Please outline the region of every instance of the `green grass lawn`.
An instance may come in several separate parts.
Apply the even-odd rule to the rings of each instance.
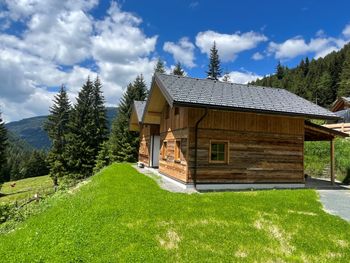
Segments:
[[[128,164],[114,164],[92,178],[91,182],[74,191],[52,198],[50,206],[43,212],[31,217],[19,225],[17,230],[0,236],[0,262],[234,262],[238,261],[251,262],[315,262],[348,261],[350,257],[350,224],[339,218],[328,214],[323,211],[315,191],[311,190],[288,190],[208,193],[191,195],[167,192],[161,189],[154,180],[138,173]]]
[[[48,193],[53,192],[52,179],[48,176],[39,176],[41,177],[36,177],[24,179],[16,181],[4,183],[0,191],[0,203],[12,203],[16,201],[20,202],[27,199],[32,197],[36,193],[43,195]],[[16,183],[15,187],[11,187],[12,183]]]

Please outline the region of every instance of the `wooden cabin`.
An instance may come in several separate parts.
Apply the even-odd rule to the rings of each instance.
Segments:
[[[149,96],[146,102],[135,101],[130,122],[130,129],[140,132],[139,162],[148,167],[155,167],[163,175],[186,186],[194,186],[198,189],[254,188],[285,187],[304,187],[304,140],[327,140],[331,142],[331,149],[334,149],[333,139],[337,136],[348,136],[343,133],[310,123],[308,119],[339,119],[335,114],[283,89],[260,87],[223,82],[207,79],[197,79],[156,73],[153,79]],[[334,179],[334,164],[332,178]]]
[[[326,124],[324,126],[331,129],[343,132],[350,134],[350,97],[339,97],[338,99],[333,102],[330,108],[330,110],[335,113],[334,114],[338,116],[340,118],[337,120],[328,120]]]

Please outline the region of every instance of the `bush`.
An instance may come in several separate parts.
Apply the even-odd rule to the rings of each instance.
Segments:
[[[14,209],[13,205],[5,204],[0,204],[0,224],[5,222],[13,216],[13,209]]]
[[[347,167],[347,170],[346,175],[343,181],[343,184],[349,185],[350,183],[350,167]]]

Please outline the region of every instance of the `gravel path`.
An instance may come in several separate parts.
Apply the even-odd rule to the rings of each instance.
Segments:
[[[324,207],[324,210],[329,213],[335,215],[339,216],[344,219],[350,222],[350,190],[346,189],[338,189],[336,190],[317,190],[320,196],[320,200]]]

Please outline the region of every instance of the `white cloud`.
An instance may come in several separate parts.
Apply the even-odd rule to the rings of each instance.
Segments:
[[[236,58],[237,54],[243,51],[252,49],[256,47],[260,42],[267,41],[267,37],[265,35],[252,31],[244,33],[223,34],[208,30],[210,31],[199,32],[196,37],[196,44],[200,49],[202,53],[206,53],[209,57],[210,53],[210,50],[215,40],[220,57],[222,61],[232,61]]]
[[[252,59],[255,60],[261,60],[265,57],[259,52],[257,52],[253,54]]]
[[[6,10],[1,13],[2,19],[7,19],[11,22],[22,23],[24,28],[23,32],[17,32],[17,36],[4,33],[0,33],[0,80],[3,84],[0,89],[0,107],[6,120],[11,121],[31,116],[47,114],[54,92],[47,87],[57,87],[64,83],[67,87],[70,98],[72,102],[89,74],[93,78],[98,74],[103,82],[103,90],[108,105],[116,105],[127,83],[131,81],[139,74],[143,73],[148,85],[150,82],[155,60],[152,56],[158,36],[147,37],[140,28],[142,20],[134,14],[122,11],[116,3],[112,2],[106,16],[99,21],[89,15],[89,11],[97,4],[97,0],[42,1],[36,0],[5,1]]]
[[[346,38],[350,38],[350,24],[346,25],[347,26],[343,29],[342,33]]]
[[[339,37],[340,38],[328,37],[326,36],[324,30],[320,30],[316,32],[316,38],[311,38],[309,42],[305,41],[305,39],[300,36],[295,37],[287,40],[281,43],[271,42],[269,43],[268,50],[269,54],[273,54],[277,59],[291,59],[301,55],[304,55],[308,53],[314,53],[314,58],[324,57],[325,56],[333,51],[336,51],[342,48],[346,43],[346,39]],[[347,25],[341,33],[346,37],[350,37],[350,25]]]
[[[170,42],[165,42],[163,48],[163,50],[172,54],[176,62],[179,62],[190,68],[194,67],[195,66],[194,59],[194,52],[195,46],[190,42],[188,38],[185,37],[180,39],[178,43]]]
[[[263,76],[258,75],[255,73],[247,71],[230,71],[232,72],[228,73],[229,78],[229,82],[242,84],[246,84],[249,82],[256,80],[257,78],[261,78]]]

